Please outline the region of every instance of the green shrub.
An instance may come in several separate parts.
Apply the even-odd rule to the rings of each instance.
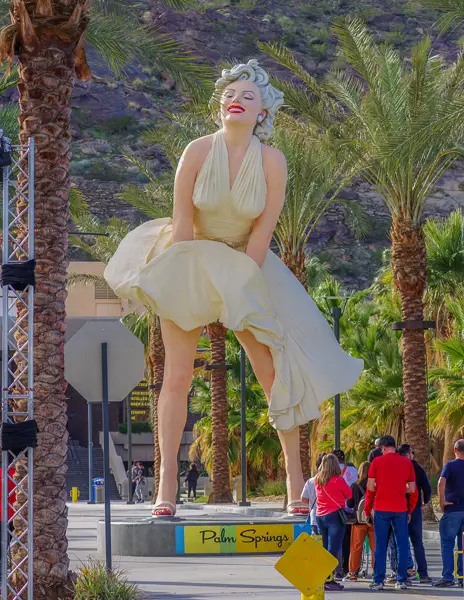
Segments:
[[[152,424],[149,422],[132,422],[132,433],[136,434],[145,433],[149,433],[153,431]],[[123,434],[127,434],[127,422],[118,424],[118,431]]]
[[[133,115],[124,115],[122,116],[116,116],[110,117],[103,122],[100,126],[102,130],[109,134],[126,133],[137,128],[137,118]]]
[[[83,175],[85,178],[90,180],[95,179],[102,181],[111,181],[122,182],[127,181],[130,177],[127,172],[127,168],[120,168],[103,160],[98,160],[93,162],[89,168],[84,171]]]
[[[130,584],[124,572],[119,570],[108,571],[104,563],[96,562],[92,562],[80,568],[75,588],[75,593],[74,600],[141,600],[142,596],[137,586]]]
[[[261,491],[263,496],[281,496],[287,494],[286,481],[267,481],[262,485]]]
[[[84,159],[80,160],[74,160],[71,162],[70,169],[71,175],[77,175],[77,176],[81,175],[85,176],[92,165],[92,161],[88,159]]]
[[[320,59],[325,59],[327,56],[327,44],[325,43],[315,43],[311,45],[312,54],[317,58]]]
[[[296,45],[298,41],[298,26],[295,20],[283,15],[277,18],[277,22],[282,29],[284,42],[287,46],[292,47]]]
[[[208,501],[208,497],[206,496],[198,496],[194,501],[194,503],[207,503]]]
[[[354,15],[358,17],[362,20],[366,22],[370,19],[379,14],[378,10],[375,6],[365,5],[359,4],[354,10]]]

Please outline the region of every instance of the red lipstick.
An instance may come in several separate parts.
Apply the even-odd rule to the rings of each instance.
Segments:
[[[229,113],[236,114],[240,114],[244,112],[245,112],[245,110],[241,105],[235,104],[230,104],[227,109]]]

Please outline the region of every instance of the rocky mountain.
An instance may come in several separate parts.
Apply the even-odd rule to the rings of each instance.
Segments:
[[[356,0],[288,0],[284,3],[276,0],[198,0],[194,9],[181,13],[168,10],[158,0],[144,0],[139,6],[143,20],[180,41],[187,48],[211,64],[219,66],[223,61],[244,61],[257,56],[276,74],[290,76],[286,71],[256,50],[257,41],[283,41],[315,76],[321,76],[334,62],[342,66],[330,25],[339,16],[357,15],[365,20],[379,41],[384,40],[395,46],[405,55],[416,42],[428,32],[432,33],[434,49],[451,61],[457,56],[460,31],[439,39],[432,27],[437,15],[411,0],[371,0],[363,2]],[[176,108],[181,99],[175,81],[153,68],[132,65],[124,79],[117,79],[91,55],[89,62],[96,77],[91,83],[76,83],[73,101],[73,152],[72,173],[73,183],[86,194],[92,213],[103,219],[116,215],[127,219],[134,225],[144,218],[115,197],[126,183],[143,183],[143,177],[121,156],[124,151],[147,159],[155,170],[163,170],[166,165],[160,148],[147,148],[141,143],[139,134],[143,128],[156,126],[166,113]],[[330,265],[334,274],[344,280],[349,287],[364,287],[369,284],[379,264],[382,251],[388,244],[389,216],[382,203],[365,184],[357,184],[350,191],[351,197],[362,204],[370,216],[372,226],[370,236],[359,241],[354,239],[345,221],[342,209],[335,204],[311,237],[309,252],[320,254]],[[447,215],[453,208],[464,205],[464,176],[460,165],[445,177],[429,206],[429,214],[435,216]]]

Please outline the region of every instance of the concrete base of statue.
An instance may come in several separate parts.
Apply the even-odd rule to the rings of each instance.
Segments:
[[[225,505],[223,506],[197,506],[179,507],[175,517],[137,518],[113,521],[111,525],[112,554],[116,556],[136,556],[153,557],[160,556],[233,554],[284,553],[301,532],[308,531],[305,517],[290,517],[282,512],[252,508]],[[97,531],[98,554],[105,554],[105,521],[99,521]]]

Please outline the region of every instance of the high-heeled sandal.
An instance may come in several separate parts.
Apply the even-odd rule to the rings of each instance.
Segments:
[[[305,504],[299,500],[290,502],[287,506],[287,516],[307,516],[309,513],[309,507]]]
[[[160,501],[152,508],[152,517],[174,517],[176,513],[176,506],[172,503],[168,501]]]

